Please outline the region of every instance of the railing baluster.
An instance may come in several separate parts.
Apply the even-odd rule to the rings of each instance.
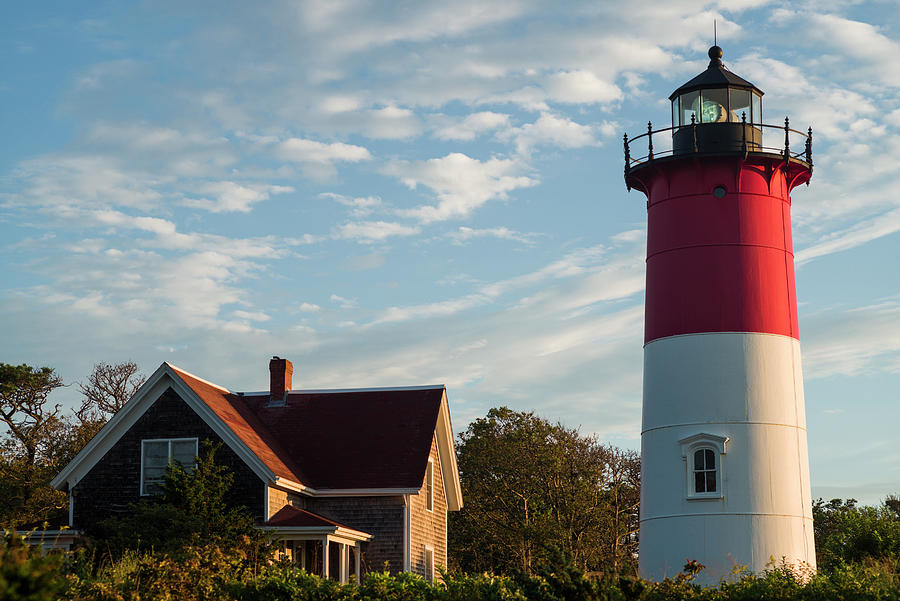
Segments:
[[[652,123],[648,120],[648,161],[654,161],[654,156],[652,138]]]
[[[787,164],[790,159],[789,133],[789,119],[786,115],[785,120],[785,124],[784,126],[785,136],[784,159]]]
[[[696,114],[692,112],[691,116],[691,120],[693,140],[693,152],[696,153],[698,152],[698,147],[696,131],[696,125],[697,127],[696,118]]]
[[[746,111],[742,111],[742,151],[745,158],[746,158],[747,154],[746,125],[747,127],[746,116]]]
[[[630,153],[628,137],[627,134],[623,134],[624,147],[625,161],[625,165],[624,169],[626,173],[626,175],[629,170],[630,166]]]
[[[812,129],[810,126],[808,129],[808,134],[806,142],[805,152],[806,156],[806,161],[812,168]]]

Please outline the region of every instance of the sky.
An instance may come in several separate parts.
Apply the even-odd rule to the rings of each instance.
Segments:
[[[266,390],[271,355],[292,360],[295,389],[446,384],[456,432],[495,406],[532,411],[635,451],[640,445],[646,199],[623,185],[622,135],[670,125],[669,93],[705,68],[715,20],[726,67],[762,88],[765,121],[813,128],[815,172],[811,184],[794,190],[792,211],[813,497],[854,497],[871,505],[900,490],[900,268],[900,201],[894,188],[900,169],[900,16],[894,2],[727,0],[592,2],[471,1],[161,2],[0,3],[0,362],[53,366],[68,384],[85,380],[95,363],[135,360],[147,375],[165,361],[234,390]],[[65,405],[77,402],[77,386],[68,386],[53,397]]]

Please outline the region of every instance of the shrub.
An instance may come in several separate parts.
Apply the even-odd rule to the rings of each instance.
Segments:
[[[54,601],[66,585],[66,580],[60,569],[62,559],[60,554],[42,555],[40,547],[34,547],[27,544],[23,537],[12,531],[3,531],[0,541],[0,599],[7,601]]]

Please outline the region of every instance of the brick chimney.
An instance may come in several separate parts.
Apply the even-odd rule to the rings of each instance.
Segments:
[[[286,400],[286,392],[290,391],[292,387],[292,380],[293,364],[288,360],[274,356],[270,361],[269,365],[270,375],[270,404],[284,404]]]

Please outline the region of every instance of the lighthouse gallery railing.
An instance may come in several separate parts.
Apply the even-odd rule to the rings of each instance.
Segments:
[[[742,114],[743,136],[741,143],[741,150],[745,156],[750,152],[761,152],[781,155],[787,163],[792,159],[802,161],[812,168],[812,127],[803,132],[789,128],[789,118],[785,117],[784,126],[757,123],[747,124],[746,114]],[[693,130],[693,153],[700,154],[705,152],[702,146],[702,137],[698,139],[697,128],[715,127],[718,123],[697,123],[693,114],[691,124],[653,130],[652,123],[648,122],[647,132],[629,139],[626,133],[623,137],[625,158],[625,174],[629,173],[631,169],[652,161],[669,156],[693,154],[689,151],[668,149],[654,152],[653,135],[673,132],[689,128]],[[749,124],[753,128],[784,131],[784,145],[779,147],[766,146],[759,142],[754,142],[746,137],[746,128]],[[646,138],[646,154],[638,157],[632,156],[631,150],[635,142]],[[792,136],[798,143],[793,146],[804,148],[796,152],[791,149]],[[721,152],[718,148],[710,152]]]

